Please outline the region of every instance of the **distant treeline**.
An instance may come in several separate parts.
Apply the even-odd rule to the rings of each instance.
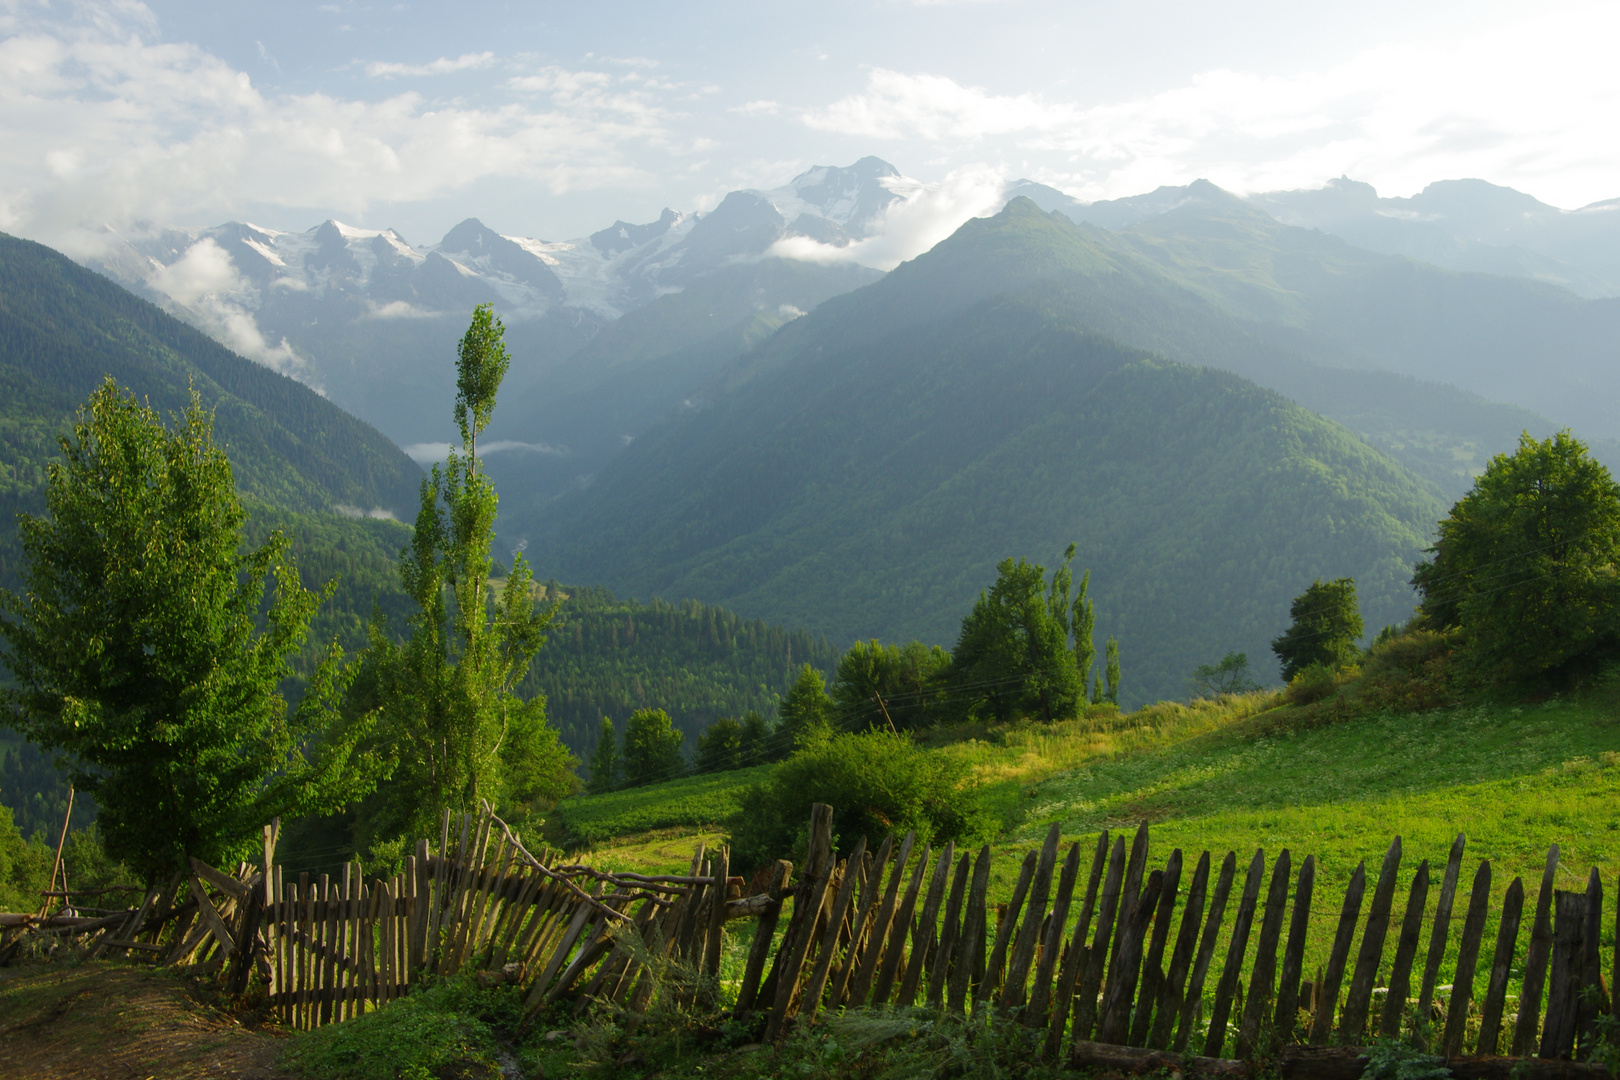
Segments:
[[[725,609],[687,599],[679,602],[620,600],[607,588],[563,586],[548,583],[546,596],[564,596],[556,621],[520,690],[525,697],[544,692],[548,716],[567,746],[583,759],[594,747],[604,715],[622,727],[632,713],[643,708],[664,709],[691,745],[716,719],[754,712],[774,716],[778,697],[785,694],[804,663],[829,674],[840,656],[825,638],[743,618]]]

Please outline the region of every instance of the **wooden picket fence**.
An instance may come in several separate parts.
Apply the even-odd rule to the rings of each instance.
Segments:
[[[1583,893],[1554,890],[1559,849],[1549,851],[1523,960],[1516,1017],[1504,1026],[1504,1011],[1524,913],[1523,881],[1508,886],[1493,940],[1487,937],[1493,871],[1487,859],[1474,873],[1453,965],[1445,965],[1463,862],[1464,836],[1452,845],[1420,964],[1431,881],[1426,860],[1413,875],[1398,927],[1391,934],[1402,842],[1397,837],[1384,857],[1364,920],[1367,868],[1358,865],[1338,906],[1328,962],[1307,982],[1303,969],[1313,912],[1327,907],[1315,895],[1315,858],[1306,857],[1296,871],[1286,849],[1268,867],[1262,850],[1250,859],[1233,909],[1238,857],[1229,851],[1217,870],[1206,850],[1187,877],[1181,850],[1172,851],[1161,868],[1149,869],[1149,829],[1145,822],[1131,838],[1101,833],[1081,890],[1082,845],[1072,844],[1059,865],[1059,829],[1054,823],[1041,849],[1028,852],[1007,905],[989,905],[990,848],[958,856],[951,844],[916,854],[914,837],[886,839],[873,855],[863,839],[845,860],[831,861],[831,809],[817,806],[812,821],[809,865],[767,992],[772,1037],[793,1017],[806,1021],[825,1008],[924,1004],[953,1014],[993,1007],[1044,1033],[1044,1055],[1082,1065],[1169,1064],[1194,1054],[1216,1073],[1221,1062],[1288,1053],[1291,1046],[1360,1047],[1375,1037],[1410,1033],[1412,1016],[1437,1018],[1432,1049],[1448,1057],[1514,1055],[1557,1060],[1585,1057],[1593,1048],[1601,1012],[1620,1020],[1620,1001],[1608,1001],[1600,959],[1603,889],[1595,868]],[[1301,1075],[1330,1074],[1330,1055],[1299,1053]],[[1471,1013],[1482,950],[1492,940],[1486,991]],[[1620,953],[1611,954],[1611,986],[1620,981]],[[745,977],[739,1011],[753,1006]],[[1124,1056],[1108,1047],[1141,1048],[1146,1054]],[[1436,988],[1448,990],[1439,1013]],[[1391,937],[1395,955],[1384,969]]]
[[[405,993],[423,977],[469,971],[522,987],[528,1017],[566,997],[576,1012],[604,1004],[643,1014],[656,999],[717,1002],[726,923],[737,918],[758,919],[736,989],[735,1011],[772,1039],[824,1012],[863,1006],[927,1006],[958,1016],[994,1009],[1035,1030],[1044,1058],[1118,1067],[1200,1062],[1205,1073],[1240,1076],[1245,1062],[1265,1058],[1283,1075],[1358,1075],[1354,1048],[1432,1020],[1432,1049],[1452,1059],[1538,1058],[1564,1069],[1538,1074],[1535,1060],[1518,1063],[1519,1075],[1579,1075],[1600,1034],[1600,1016],[1620,1017],[1607,989],[1620,981],[1620,955],[1602,956],[1603,889],[1595,868],[1583,892],[1555,890],[1558,848],[1549,851],[1533,914],[1526,913],[1523,881],[1511,882],[1491,928],[1492,869],[1481,860],[1462,905],[1463,836],[1451,848],[1431,917],[1428,862],[1412,875],[1396,922],[1400,838],[1387,851],[1367,901],[1367,867],[1358,865],[1337,905],[1315,895],[1315,859],[1254,852],[1239,887],[1235,852],[1216,863],[1206,850],[1188,874],[1179,848],[1151,867],[1146,823],[1129,838],[1104,831],[1088,854],[1078,842],[1061,851],[1058,826],[1025,858],[1007,904],[990,902],[991,848],[964,854],[889,835],[873,852],[863,837],[843,860],[833,851],[831,807],[812,807],[806,865],[774,864],[766,892],[744,898],[725,851],[697,848],[685,875],[611,873],[529,851],[493,812],[443,818],[437,846],[421,840],[399,874],[364,882],[358,870],[288,882],[274,859],[275,829],[266,827],[263,865],[223,872],[193,860],[192,872],[147,895],[141,906],[91,924],[90,955],[128,954],[221,970],[228,988],[242,990],[256,970],[285,1024],[306,1029],[351,1018]],[[1327,960],[1308,980],[1304,968],[1312,921],[1334,928]],[[1454,961],[1445,963],[1459,918]],[[1505,1013],[1516,982],[1516,1012]]]

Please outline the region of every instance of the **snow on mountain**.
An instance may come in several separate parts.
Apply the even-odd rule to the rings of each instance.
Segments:
[[[79,260],[137,291],[231,347],[314,387],[406,442],[441,437],[434,421],[445,363],[473,305],[491,301],[507,324],[514,387],[540,384],[551,367],[590,341],[603,326],[725,267],[768,260],[778,240],[805,235],[827,245],[847,245],[882,229],[888,209],[919,186],[876,157],[846,167],[818,166],[771,190],[734,191],[706,214],[684,214],[668,208],[652,223],[618,222],[586,237],[562,241],[503,234],[472,217],[455,226],[435,244],[415,245],[393,230],[361,228],[331,219],[300,233],[233,221],[207,228],[149,227],[77,238],[70,248]]]

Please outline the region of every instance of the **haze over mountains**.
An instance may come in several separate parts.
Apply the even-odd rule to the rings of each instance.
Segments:
[[[455,344],[473,304],[490,299],[505,317],[514,361],[488,441],[507,544],[528,546],[540,572],[636,595],[690,596],[845,641],[858,635],[945,642],[999,558],[1020,554],[1050,564],[1071,539],[1093,573],[1102,633],[1121,636],[1134,699],[1176,694],[1189,668],[1237,648],[1263,659],[1291,598],[1315,576],[1357,576],[1371,627],[1404,618],[1413,601],[1405,580],[1438,515],[1517,434],[1573,426],[1609,463],[1620,463],[1620,305],[1611,273],[1620,247],[1610,203],[1567,213],[1481,182],[1437,184],[1411,200],[1383,200],[1357,184],[1240,198],[1204,182],[1089,206],[1029,181],[1008,186],[1009,203],[886,274],[865,264],[916,204],[916,186],[883,161],[869,157],[848,168],[816,168],[775,190],[733,192],[709,213],[614,225],[574,242],[508,237],[469,219],[431,248],[329,222],[301,235],[234,225],[117,238],[95,264],[220,338],[309,382],[428,461],[446,449]]]

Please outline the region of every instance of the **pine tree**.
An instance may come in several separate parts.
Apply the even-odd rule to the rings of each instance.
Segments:
[[[618,785],[620,768],[617,733],[610,718],[603,716],[601,722],[596,747],[591,756],[589,763],[590,776],[587,782],[587,790],[593,793],[601,793],[613,790]]]
[[[780,742],[786,744],[783,750],[788,751],[823,742],[831,736],[831,716],[834,704],[826,691],[823,674],[805,662],[787,695],[782,700],[778,710]]]
[[[1106,687],[1104,691],[1104,696],[1107,701],[1117,706],[1119,702],[1121,672],[1118,646],[1116,640],[1111,636],[1106,642],[1105,667]]]

